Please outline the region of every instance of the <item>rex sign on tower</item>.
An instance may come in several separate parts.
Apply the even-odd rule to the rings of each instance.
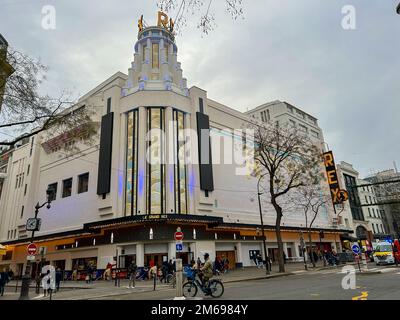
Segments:
[[[333,204],[339,204],[348,199],[348,194],[346,190],[344,190],[340,189],[337,175],[336,168],[332,151],[328,151],[323,154],[324,158],[324,162],[326,170],[328,182],[330,188],[332,200]]]

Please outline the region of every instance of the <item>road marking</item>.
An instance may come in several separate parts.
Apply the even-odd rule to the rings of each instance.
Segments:
[[[315,294],[311,293],[313,294],[310,294],[310,296],[319,296],[321,295],[317,293]]]
[[[360,296],[356,296],[351,299],[353,300],[367,300],[368,294],[368,293],[366,290],[365,292],[361,292],[361,295]]]
[[[384,268],[386,269],[381,269],[380,272],[383,273],[394,272],[395,270],[391,268]]]

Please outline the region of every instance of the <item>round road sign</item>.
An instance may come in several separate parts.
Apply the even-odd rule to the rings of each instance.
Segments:
[[[183,240],[184,236],[183,232],[179,231],[177,231],[176,233],[175,231],[174,237],[176,241],[180,241]]]
[[[30,243],[27,247],[27,251],[29,255],[35,255],[37,251],[37,247],[36,244],[32,243]]]
[[[360,246],[359,248],[358,244],[354,244],[352,247],[352,249],[353,253],[358,254],[360,253]]]

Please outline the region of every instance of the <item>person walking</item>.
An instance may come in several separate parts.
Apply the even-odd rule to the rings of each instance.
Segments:
[[[46,274],[42,279],[42,285],[44,292],[44,296],[45,298],[48,292],[50,295],[51,282],[51,278],[50,269],[49,271],[48,269]]]
[[[197,269],[200,270],[202,263],[200,257],[198,257],[197,260],[196,264],[197,262]]]
[[[128,267],[129,277],[129,283],[128,287],[131,288],[135,288],[135,281],[136,277],[137,267],[136,263],[133,260]]]
[[[167,278],[169,269],[168,262],[165,260],[162,265],[161,272],[162,270],[162,276],[160,280],[162,282],[164,279],[164,283],[167,283]]]
[[[9,282],[9,277],[8,272],[3,271],[3,272],[0,273],[0,295],[3,296],[4,294],[5,289],[5,285]]]
[[[60,268],[57,268],[55,278],[56,289],[55,292],[58,292],[60,289],[60,283],[62,279],[62,272]]]

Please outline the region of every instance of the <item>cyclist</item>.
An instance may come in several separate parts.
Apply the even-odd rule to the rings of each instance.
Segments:
[[[210,258],[208,253],[205,253],[204,256],[205,262],[203,266],[200,269],[202,275],[201,280],[204,286],[206,286],[207,290],[206,296],[211,294],[211,291],[209,287],[209,281],[213,276],[213,266]]]

